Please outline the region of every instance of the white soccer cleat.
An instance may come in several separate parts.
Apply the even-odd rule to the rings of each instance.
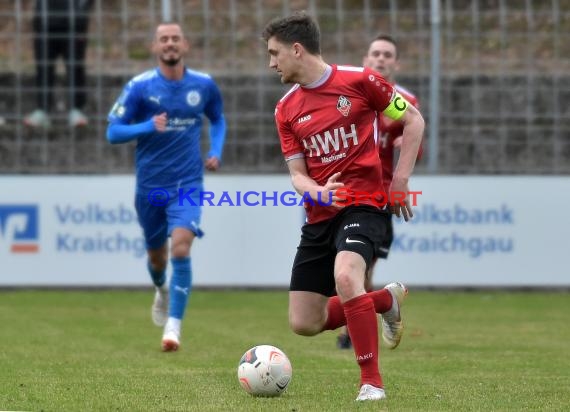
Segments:
[[[166,324],[168,317],[169,293],[167,288],[156,288],[156,290],[151,312],[153,323],[157,326],[162,327]]]
[[[394,349],[399,345],[403,332],[404,326],[401,317],[401,306],[405,297],[408,293],[407,288],[402,283],[396,282],[387,285],[384,289],[387,289],[392,295],[393,299],[392,308],[388,311],[382,314],[382,336],[385,343],[389,349]]]
[[[180,332],[172,329],[165,332],[162,339],[162,352],[172,352],[177,351],[180,345]]]
[[[356,401],[360,401],[379,400],[386,399],[386,395],[384,389],[373,386],[369,384],[364,384],[361,388]]]
[[[175,318],[169,317],[164,328],[164,332],[162,340],[162,352],[170,352],[177,351],[180,345],[181,324],[181,320]]]

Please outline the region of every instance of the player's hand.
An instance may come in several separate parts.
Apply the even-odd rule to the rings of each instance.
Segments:
[[[337,190],[344,187],[344,183],[337,181],[341,174],[341,172],[338,172],[329,177],[329,178],[324,186],[322,191],[320,200],[323,204],[327,204],[331,203],[331,206],[339,209],[344,207],[344,204],[338,202],[342,200],[347,200],[343,197],[339,196]]]
[[[403,139],[403,136],[399,136],[393,140],[393,147],[399,149],[401,147]]]
[[[167,119],[166,112],[164,112],[159,115],[153,116],[153,120],[155,129],[157,131],[162,132],[166,131],[167,121]]]
[[[412,210],[409,197],[409,190],[407,180],[403,180],[394,178],[390,187],[390,211],[398,217],[403,217],[406,222],[410,220],[413,216]]]
[[[219,159],[216,157],[214,156],[207,159],[206,160],[204,164],[205,168],[210,171],[215,171],[219,168],[220,164]]]

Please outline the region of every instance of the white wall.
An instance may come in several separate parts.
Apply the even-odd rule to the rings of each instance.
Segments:
[[[570,273],[565,262],[570,221],[564,210],[570,202],[570,177],[480,177],[460,176],[456,177],[417,177],[412,180],[411,190],[422,190],[413,222],[395,224],[396,237],[389,260],[377,265],[375,282],[379,285],[399,279],[411,285],[458,286],[570,286]],[[149,285],[145,264],[144,245],[133,208],[134,177],[130,176],[106,176],[66,177],[25,176],[21,177],[0,177],[0,286],[78,286]],[[226,206],[204,206],[202,224],[207,236],[196,241],[193,248],[194,285],[199,286],[288,286],[290,269],[299,239],[303,215],[301,206]],[[226,190],[234,198],[248,190],[284,193],[292,190],[288,176],[208,175],[204,187],[219,197]],[[12,250],[16,245],[39,250],[25,253]]]

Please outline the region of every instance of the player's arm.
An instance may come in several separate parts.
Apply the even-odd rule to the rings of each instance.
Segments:
[[[112,144],[119,144],[128,142],[134,140],[143,135],[157,131],[162,132],[166,130],[166,126],[167,120],[166,113],[161,113],[163,114],[153,116],[152,118],[144,122],[133,124],[110,123],[107,128],[106,138]]]
[[[397,91],[394,97],[387,108],[384,110],[384,114],[394,120],[398,120],[402,122],[403,126],[402,140],[399,159],[394,172],[394,180],[398,179],[407,182],[413,171],[420,147],[425,125],[423,118],[419,111],[412,105],[407,102]]]
[[[209,86],[210,94],[210,98],[204,112],[210,123],[209,136],[210,134],[210,150],[203,165],[209,170],[216,170],[219,168],[222,161],[222,155],[224,148],[224,144],[226,140],[226,121],[224,114],[222,95],[215,82],[212,79]]]
[[[214,171],[219,168],[222,158],[223,149],[225,141],[227,127],[225,118],[223,112],[223,103],[220,91],[214,82],[212,80],[211,91],[211,97],[208,105],[204,111],[210,122],[209,132],[210,142],[210,148],[205,163],[205,167],[209,170]]]
[[[402,134],[393,140],[393,147],[399,150],[400,150],[403,138]],[[422,138],[416,159],[416,163],[419,159],[420,161],[423,155],[423,145],[424,141],[422,135]],[[419,104],[416,99],[414,99],[409,101],[416,109],[420,110]]]
[[[154,116],[147,121],[136,123],[132,122],[138,109],[140,103],[140,99],[138,94],[137,85],[134,81],[130,81],[125,87],[121,95],[112,108],[108,116],[109,122],[106,133],[107,140],[112,144],[117,144],[129,142],[143,135],[157,131],[161,132],[166,130],[167,118],[165,112]]]
[[[339,171],[328,178],[326,185],[322,186],[309,176],[304,157],[287,159],[287,164],[291,177],[293,186],[297,192],[302,196],[307,195],[316,202],[320,202],[327,205],[331,200],[332,197],[333,206],[342,206],[335,203],[344,199],[336,195],[336,190],[344,186],[344,184],[337,181],[341,174]]]
[[[418,155],[424,131],[425,123],[423,118],[419,111],[399,94],[396,91],[388,106],[383,113],[394,120],[399,120],[403,123],[402,143],[400,149],[400,155],[394,171],[392,182],[390,188],[390,193],[404,193],[403,202],[396,201],[392,206],[392,210],[398,217],[403,216],[406,221],[413,215],[409,200],[409,193],[408,182],[414,168]]]
[[[380,75],[370,69],[366,68],[363,72],[363,80],[362,84],[364,93],[367,95],[371,108],[396,121],[400,121],[403,125],[402,143],[400,151],[400,155],[398,163],[394,172],[394,180],[398,179],[407,182],[413,170],[421,142],[424,130],[424,121],[419,111],[400,94],[395,87],[390,84]]]

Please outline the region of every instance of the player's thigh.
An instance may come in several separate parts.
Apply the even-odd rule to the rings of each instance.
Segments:
[[[142,229],[145,240],[146,248],[154,250],[163,248],[167,240],[168,234],[168,228],[166,210],[164,206],[155,206],[150,203],[145,195],[137,194],[135,196],[135,207],[137,214],[138,221]]]
[[[196,205],[185,204],[181,204],[177,201],[172,201],[167,207],[166,211],[168,222],[168,234],[171,235],[173,231],[178,228],[185,229],[192,232],[197,237],[202,237],[204,234],[200,227],[202,209],[198,202]]]
[[[319,293],[304,291],[289,291],[289,321],[291,329],[298,334],[309,336],[315,335],[320,332],[327,319],[327,303],[329,298]]]

